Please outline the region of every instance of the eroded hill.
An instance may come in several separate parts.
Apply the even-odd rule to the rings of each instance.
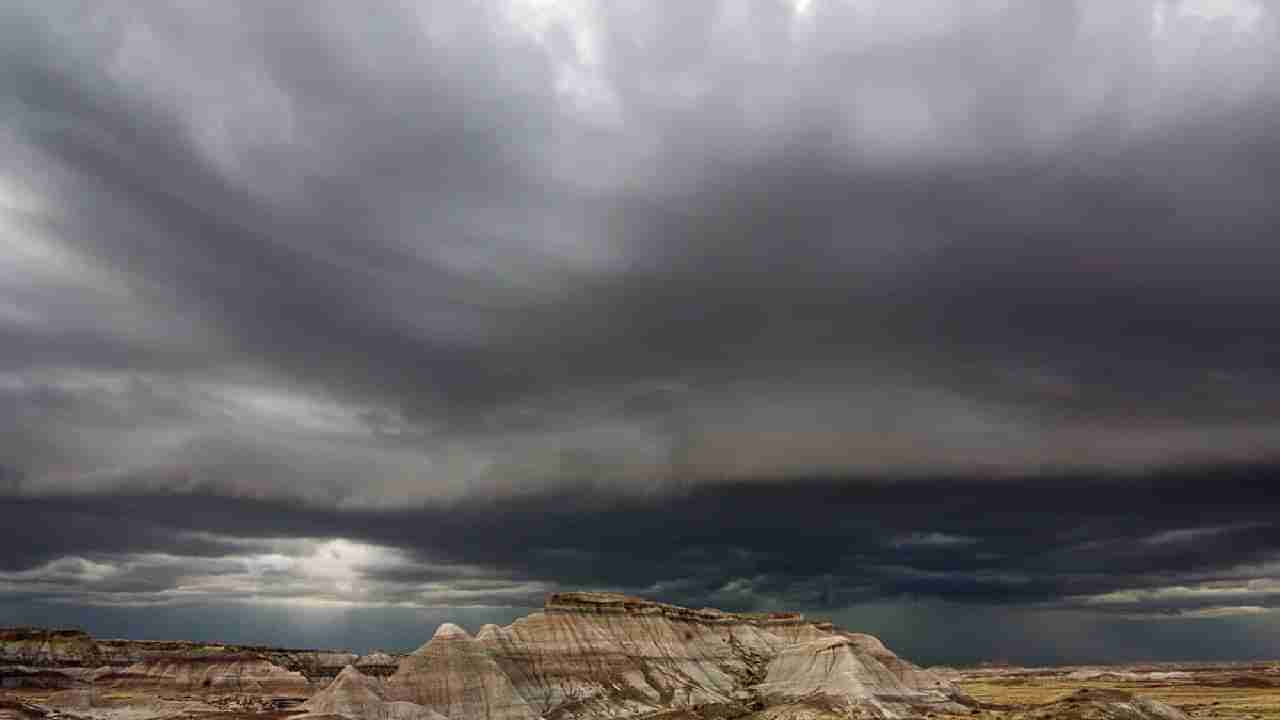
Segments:
[[[51,720],[245,717],[368,720],[730,720],[853,720],[857,718],[1035,717],[1126,718],[1133,720],[1180,720],[1186,717],[1176,708],[1120,694],[1096,694],[1019,707],[971,699],[949,676],[923,669],[897,656],[877,639],[789,613],[745,614],[682,607],[618,594],[577,592],[551,595],[543,608],[506,626],[486,625],[475,635],[446,622],[416,652],[400,656],[182,642],[96,640],[81,631],[0,630],[0,680],[11,692],[0,715]]]

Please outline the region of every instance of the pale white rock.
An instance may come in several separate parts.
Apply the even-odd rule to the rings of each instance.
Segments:
[[[865,635],[834,635],[787,647],[770,662],[765,680],[753,688],[766,703],[773,705],[795,702],[820,702],[833,706],[850,706],[870,710],[876,717],[893,718],[915,716],[922,707],[961,713],[965,709],[953,701],[956,695],[949,683],[907,663],[891,653],[876,639]]]
[[[453,623],[446,622],[439,625],[433,636],[433,639],[472,639],[465,629]],[[420,650],[426,649],[424,645]]]
[[[522,695],[544,714],[565,704],[595,701],[621,714],[646,712],[654,709],[730,702],[739,677],[750,671],[735,649],[735,642],[768,653],[770,643],[752,628],[739,630],[718,621],[708,624],[653,611],[654,606],[639,606],[629,612],[602,611],[589,605],[583,608],[569,606],[561,599],[554,598],[544,613],[535,613],[493,633],[483,644],[512,678]]]

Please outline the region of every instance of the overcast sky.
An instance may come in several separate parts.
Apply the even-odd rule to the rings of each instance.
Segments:
[[[75,625],[119,635],[414,648],[446,617],[472,624],[520,616],[554,589],[600,588],[728,609],[804,609],[871,632],[921,661],[1280,656],[1280,202],[1280,6],[1260,0],[876,0],[332,2],[29,2],[0,7],[0,622]]]

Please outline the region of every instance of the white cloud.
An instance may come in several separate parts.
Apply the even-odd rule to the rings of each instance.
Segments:
[[[1265,10],[1256,0],[1174,0],[1161,8],[1166,12],[1172,12],[1181,17],[1193,17],[1208,20],[1226,20],[1238,31],[1246,31],[1255,29],[1264,16]]]
[[[1141,543],[1149,545],[1162,545],[1193,542],[1220,535],[1261,526],[1255,523],[1204,527],[1184,528],[1159,532],[1141,539]]]
[[[425,608],[451,606],[526,606],[552,589],[544,582],[510,579],[478,566],[423,561],[395,548],[341,538],[236,538],[192,532],[185,538],[226,545],[232,552],[212,557],[156,553],[117,554],[94,560],[68,555],[27,571],[0,573],[0,592],[36,594],[62,602],[90,605],[136,606],[205,603],[235,603],[308,607],[392,607]]]

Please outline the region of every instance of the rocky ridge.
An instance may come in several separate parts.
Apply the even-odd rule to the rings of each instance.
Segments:
[[[237,661],[256,657],[289,672],[299,673],[310,682],[326,683],[333,679],[345,666],[354,665],[367,675],[384,677],[393,673],[399,664],[399,656],[377,651],[364,656],[344,651],[292,649],[265,646],[181,641],[152,641],[94,638],[82,629],[0,628],[0,666],[45,670],[53,669],[73,675],[86,669],[97,670],[107,668],[126,673],[152,674],[151,666],[177,660],[206,665],[219,659]]]
[[[369,720],[446,720],[441,715],[420,705],[404,701],[388,701],[382,687],[376,679],[361,673],[355,666],[347,666],[329,686],[317,693],[300,708],[305,711],[304,718],[318,718],[324,716],[336,716]]]
[[[96,682],[106,684],[126,684],[133,687],[152,686],[188,691],[193,690],[262,694],[309,695],[311,689],[308,679],[300,672],[288,670],[259,655],[248,653],[202,655],[191,657],[176,655],[151,658],[129,666],[122,671],[103,674],[95,678]]]
[[[837,708],[847,717],[892,718],[921,716],[927,712],[964,712],[968,698],[948,682],[900,659],[871,636],[845,632],[825,623],[814,623],[795,613],[744,614],[688,608],[610,593],[563,593],[550,596],[543,609],[505,627],[485,626],[476,637],[446,623],[429,642],[406,658],[385,684],[387,697],[421,704],[453,720],[567,720],[572,718],[641,716],[676,711],[723,717],[747,715],[768,707],[785,706],[816,717]]]

